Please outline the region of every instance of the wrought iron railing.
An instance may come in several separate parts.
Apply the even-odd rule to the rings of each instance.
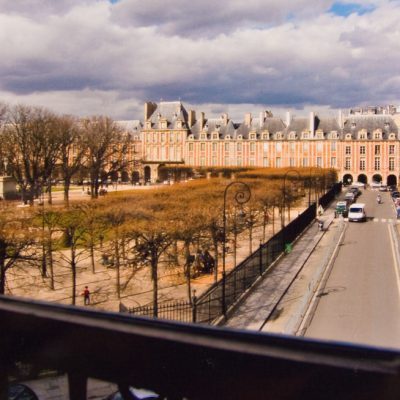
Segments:
[[[287,245],[293,243],[298,237],[314,220],[316,216],[316,204],[314,203],[302,213],[260,247],[217,282],[212,285],[207,291],[197,298],[195,297],[192,302],[175,301],[158,304],[158,318],[170,319],[179,321],[203,323],[210,324],[217,320],[223,313],[235,304],[245,291],[249,289],[260,276],[264,274],[285,251]],[[319,204],[325,208],[341,190],[341,184],[336,184],[319,199]],[[152,317],[155,313],[152,306],[128,308],[122,310],[136,315]]]

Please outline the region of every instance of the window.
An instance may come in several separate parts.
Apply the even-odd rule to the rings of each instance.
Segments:
[[[250,166],[255,166],[255,162],[254,158],[250,158],[249,163]]]
[[[237,160],[237,164],[238,166],[242,166],[243,162],[241,157],[238,157]]]
[[[378,171],[380,170],[380,159],[379,157],[375,157],[374,164],[374,168],[377,172]]]
[[[295,165],[295,159],[294,158],[290,158],[289,161],[289,165],[290,167],[294,167]]]
[[[212,150],[213,152],[217,151],[217,143],[212,143]]]
[[[295,151],[296,147],[296,143],[295,142],[291,142],[290,145],[290,151]]]
[[[218,140],[219,138],[219,134],[217,133],[213,133],[212,137],[214,141],[215,140]]]
[[[224,160],[224,164],[225,166],[229,166],[229,156],[225,156]]]
[[[331,157],[331,168],[336,168],[336,157]]]
[[[264,141],[263,146],[263,152],[266,153],[268,152],[268,143],[265,143]]]
[[[308,158],[303,158],[302,162],[303,166],[302,164],[303,167],[308,167]]]
[[[350,170],[351,168],[351,159],[350,157],[346,157],[345,162],[345,170]]]
[[[359,133],[359,139],[361,140],[365,140],[366,138],[366,132],[362,131]]]
[[[276,143],[276,152],[280,152],[278,153],[282,152],[282,143],[280,142],[278,143]]]
[[[366,167],[366,163],[365,158],[361,158],[360,160],[359,169],[363,171],[364,171]]]
[[[251,140],[255,140],[256,139],[256,135],[257,134],[253,133],[249,135],[249,139]]]
[[[200,148],[201,151],[205,151],[205,143],[201,143]]]
[[[175,134],[172,132],[170,132],[169,139],[170,142],[174,142],[175,138]]]
[[[225,152],[229,152],[229,143],[225,143],[224,146]]]
[[[308,143],[303,143],[303,151],[307,152],[309,149],[309,143],[307,142]]]
[[[161,133],[161,142],[164,143],[165,141],[165,133]]]
[[[200,164],[201,166],[205,166],[205,157],[201,157],[200,160]]]
[[[350,155],[351,153],[351,146],[345,146],[345,153],[346,155]]]
[[[395,161],[394,157],[390,157],[389,160],[389,169],[390,171],[394,171],[395,169]]]
[[[193,143],[189,143],[189,151],[193,151],[193,146],[194,144]]]
[[[255,150],[255,142],[251,142],[250,145],[250,151],[254,152]]]
[[[278,168],[282,167],[281,157],[276,157],[276,168]]]
[[[322,142],[318,142],[316,146],[316,148],[318,152],[322,152],[323,148],[323,144]]]
[[[380,131],[376,131],[375,133],[374,131],[374,139],[381,139],[381,133]]]
[[[200,135],[200,139],[202,140],[206,140],[207,138],[207,134],[204,133]]]
[[[317,157],[316,161],[317,167],[322,167],[322,159],[321,157]]]
[[[366,146],[362,145],[361,147],[360,145],[360,153],[361,155],[365,155],[366,153]]]
[[[269,167],[269,161],[268,157],[263,157],[263,167]]]
[[[237,151],[242,151],[242,143],[237,143]]]
[[[375,145],[374,152],[375,155],[380,155],[380,145]]]
[[[389,145],[389,154],[394,155],[395,153],[395,145]]]

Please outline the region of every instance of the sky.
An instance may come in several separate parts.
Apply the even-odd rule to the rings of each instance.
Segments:
[[[355,106],[400,104],[400,0],[233,0],[227,1],[197,0],[0,0],[0,102],[41,106],[61,114],[83,116],[104,114],[118,120],[143,119],[144,101],[181,101],[186,108],[205,112],[207,117],[217,117],[226,112],[239,123],[249,111],[256,115],[266,109],[281,117],[287,110],[298,116],[313,111],[329,116]]]

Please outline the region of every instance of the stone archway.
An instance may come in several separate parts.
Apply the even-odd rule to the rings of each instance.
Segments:
[[[144,169],[144,179],[145,183],[150,182],[151,182],[151,167],[149,166],[145,166]]]
[[[122,172],[121,170],[121,182],[124,183],[128,183],[129,181],[129,175],[127,171],[123,170]]]
[[[397,177],[393,174],[389,175],[388,174],[387,181],[387,185],[390,186],[392,185],[397,186]]]
[[[378,183],[382,183],[382,176],[379,174],[374,174],[372,177],[372,179],[373,181]]]
[[[368,183],[368,179],[366,175],[364,174],[360,174],[357,179],[357,181],[362,183],[366,184]]]
[[[345,174],[343,177],[343,181],[342,179],[343,185],[347,186],[345,185],[351,185],[353,182],[353,176],[350,174]]]
[[[139,183],[140,179],[140,175],[139,171],[133,171],[132,174],[132,178],[131,176],[132,183],[136,184]]]

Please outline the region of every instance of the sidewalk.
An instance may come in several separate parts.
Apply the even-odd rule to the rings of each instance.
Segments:
[[[332,255],[344,224],[341,218],[335,219],[333,206],[325,211],[321,218],[324,222],[324,231],[319,231],[317,222],[312,223],[309,228],[305,231],[295,243],[291,252],[280,259],[270,272],[264,275],[249,292],[247,297],[230,313],[227,320],[223,325],[231,328],[290,334],[294,334],[299,326],[318,283]]]

